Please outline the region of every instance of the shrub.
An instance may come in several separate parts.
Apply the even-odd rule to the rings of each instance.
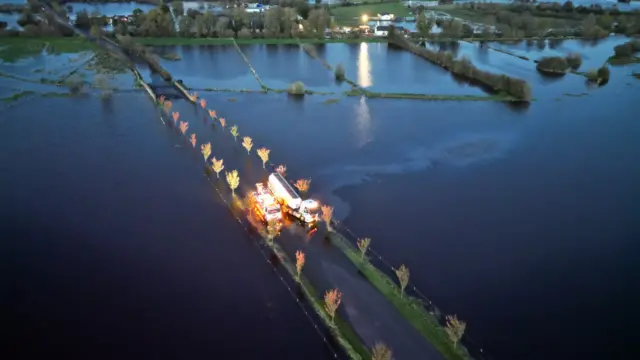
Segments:
[[[238,33],[237,36],[240,39],[248,39],[252,38],[252,33],[248,29],[243,27]]]
[[[346,80],[345,79],[345,71],[344,67],[340,62],[336,67],[334,71],[335,75],[335,78],[340,81]]]
[[[597,72],[598,79],[606,82],[607,81],[608,81],[610,76],[610,72],[609,68],[605,65],[604,65],[598,69]]]
[[[287,90],[288,93],[292,95],[304,95],[305,93],[305,87],[303,83],[299,81],[296,82],[291,84]]]
[[[536,67],[538,71],[544,72],[559,73],[563,73],[567,71],[570,67],[570,66],[566,58],[562,57],[542,57],[539,61]]]
[[[628,43],[623,43],[625,44],[618,45],[614,47],[614,53],[616,57],[627,57],[632,55],[633,53],[633,47]]]
[[[566,60],[568,64],[573,70],[577,70],[581,66],[582,62],[581,55],[577,53],[571,53],[567,55]]]

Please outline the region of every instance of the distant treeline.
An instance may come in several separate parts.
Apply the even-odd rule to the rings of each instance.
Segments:
[[[454,54],[450,52],[433,51],[423,47],[412,44],[401,34],[397,34],[393,27],[391,27],[388,36],[389,45],[399,47],[409,51],[433,63],[441,66],[458,76],[462,77],[498,92],[505,93],[517,99],[524,101],[531,101],[531,90],[529,84],[525,81],[521,79],[513,78],[503,74],[493,74],[489,72],[481,70],[474,66],[468,58],[455,59]]]
[[[479,13],[485,16],[483,22],[489,25],[495,25],[506,37],[541,36],[551,28],[556,32],[569,28],[578,29],[574,35],[596,38],[605,37],[611,32],[629,35],[640,34],[640,12],[623,12],[616,8],[605,8],[596,4],[588,6],[575,6],[570,0],[562,4],[558,2],[552,3],[529,4],[521,3],[506,4],[484,3],[466,3],[457,5],[458,8]]]

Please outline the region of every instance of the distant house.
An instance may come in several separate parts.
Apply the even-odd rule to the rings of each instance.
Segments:
[[[388,36],[389,26],[385,25],[379,25],[375,27],[374,31],[374,35],[377,36]]]
[[[380,13],[382,14],[378,14],[378,19],[382,21],[390,21],[394,19],[395,17],[395,15],[394,14],[384,13]]]

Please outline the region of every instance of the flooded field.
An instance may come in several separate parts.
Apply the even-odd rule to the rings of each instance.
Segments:
[[[106,359],[137,356],[156,358],[177,357],[272,357],[295,358],[301,353],[318,360],[333,356],[290,294],[254,243],[230,215],[179,138],[160,123],[156,110],[144,94],[118,94],[108,104],[95,97],[56,99],[40,98],[36,106],[24,104],[6,109],[3,113],[0,163],[2,188],[12,190],[0,192],[1,212],[2,261],[10,275],[4,279],[9,290],[4,303],[13,310],[7,319],[13,330],[9,338],[21,351],[14,359],[41,358],[55,353],[67,358]]]
[[[186,84],[191,87],[196,88],[244,89],[261,90],[260,86],[241,56],[233,45],[226,46],[170,46],[157,48],[158,53],[163,54],[173,53],[179,55],[182,60],[174,61],[161,59],[161,63],[170,73],[174,74]]]
[[[535,71],[535,64],[498,52],[460,44],[458,55],[467,54],[478,67],[500,70],[531,82],[536,100],[523,109],[496,102],[413,101],[313,95],[299,101],[283,94],[199,93],[214,110],[238,126],[240,136],[251,136],[255,145],[271,148],[270,161],[287,165],[290,178],[312,178],[310,195],[336,207],[335,216],[359,236],[371,236],[373,249],[394,266],[404,263],[410,268],[413,283],[447,313],[455,313],[469,323],[468,339],[492,359],[629,358],[634,351],[631,324],[640,320],[635,313],[623,312],[639,301],[637,287],[627,276],[640,273],[635,254],[639,253],[636,203],[640,178],[637,111],[640,82],[628,75],[639,66],[613,67],[610,83],[578,97],[564,94],[585,92],[584,79],[574,74],[548,83]],[[19,274],[10,285],[33,284],[10,299],[24,314],[30,306],[43,308],[41,315],[76,311],[69,321],[71,334],[84,340],[83,355],[102,349],[97,341],[105,337],[136,353],[192,355],[231,353],[249,358],[264,356],[326,358],[328,350],[253,243],[241,229],[202,174],[202,155],[172,128],[162,123],[149,99],[129,88],[103,103],[95,94],[80,98],[39,99],[37,108],[29,98],[12,103],[2,118],[22,121],[2,121],[2,186],[16,191],[0,193],[8,226],[4,226],[6,263]],[[318,46],[318,53],[332,65],[343,61],[349,78],[373,91],[482,94],[479,89],[455,82],[449,74],[412,54],[388,50],[383,44]],[[231,47],[170,47],[161,50],[179,53],[182,61],[162,61],[172,74],[194,88],[260,88],[237,52]],[[344,91],[320,62],[295,47],[245,46],[243,50],[264,82],[276,89],[298,79],[317,91]],[[239,169],[242,181],[238,192],[245,193],[263,173],[256,161],[198,107],[176,97],[174,107],[201,143],[212,141],[213,155],[225,159],[225,170]],[[599,48],[566,42],[557,48],[575,49],[593,62],[612,51],[613,43]],[[32,77],[33,69],[20,62],[0,65],[1,70]],[[51,314],[51,327],[38,329],[34,342],[67,325]],[[288,252],[303,246],[316,255],[324,251],[320,244],[287,243]],[[70,351],[71,338],[61,335],[50,353]],[[86,333],[88,319],[108,330],[95,336]],[[23,343],[32,320],[15,333]],[[73,290],[80,287],[89,301],[80,304]],[[255,346],[233,347],[231,339],[244,339]],[[40,263],[44,271],[34,272],[19,264]],[[105,308],[120,317],[99,317]],[[226,339],[219,350],[210,339]],[[39,298],[56,300],[44,307]],[[58,284],[56,297],[49,284]],[[620,108],[614,116],[610,104]]]
[[[17,29],[21,29],[21,27],[17,22],[20,17],[20,14],[14,14],[0,13],[0,22],[6,22],[7,24],[7,28],[10,29],[12,28]]]

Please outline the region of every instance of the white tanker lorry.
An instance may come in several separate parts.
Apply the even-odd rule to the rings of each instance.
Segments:
[[[282,206],[282,210],[309,226],[315,224],[319,218],[318,214],[320,210],[320,206],[318,202],[312,199],[302,200],[300,196],[280,173],[274,172],[268,176],[268,187],[275,198]]]

